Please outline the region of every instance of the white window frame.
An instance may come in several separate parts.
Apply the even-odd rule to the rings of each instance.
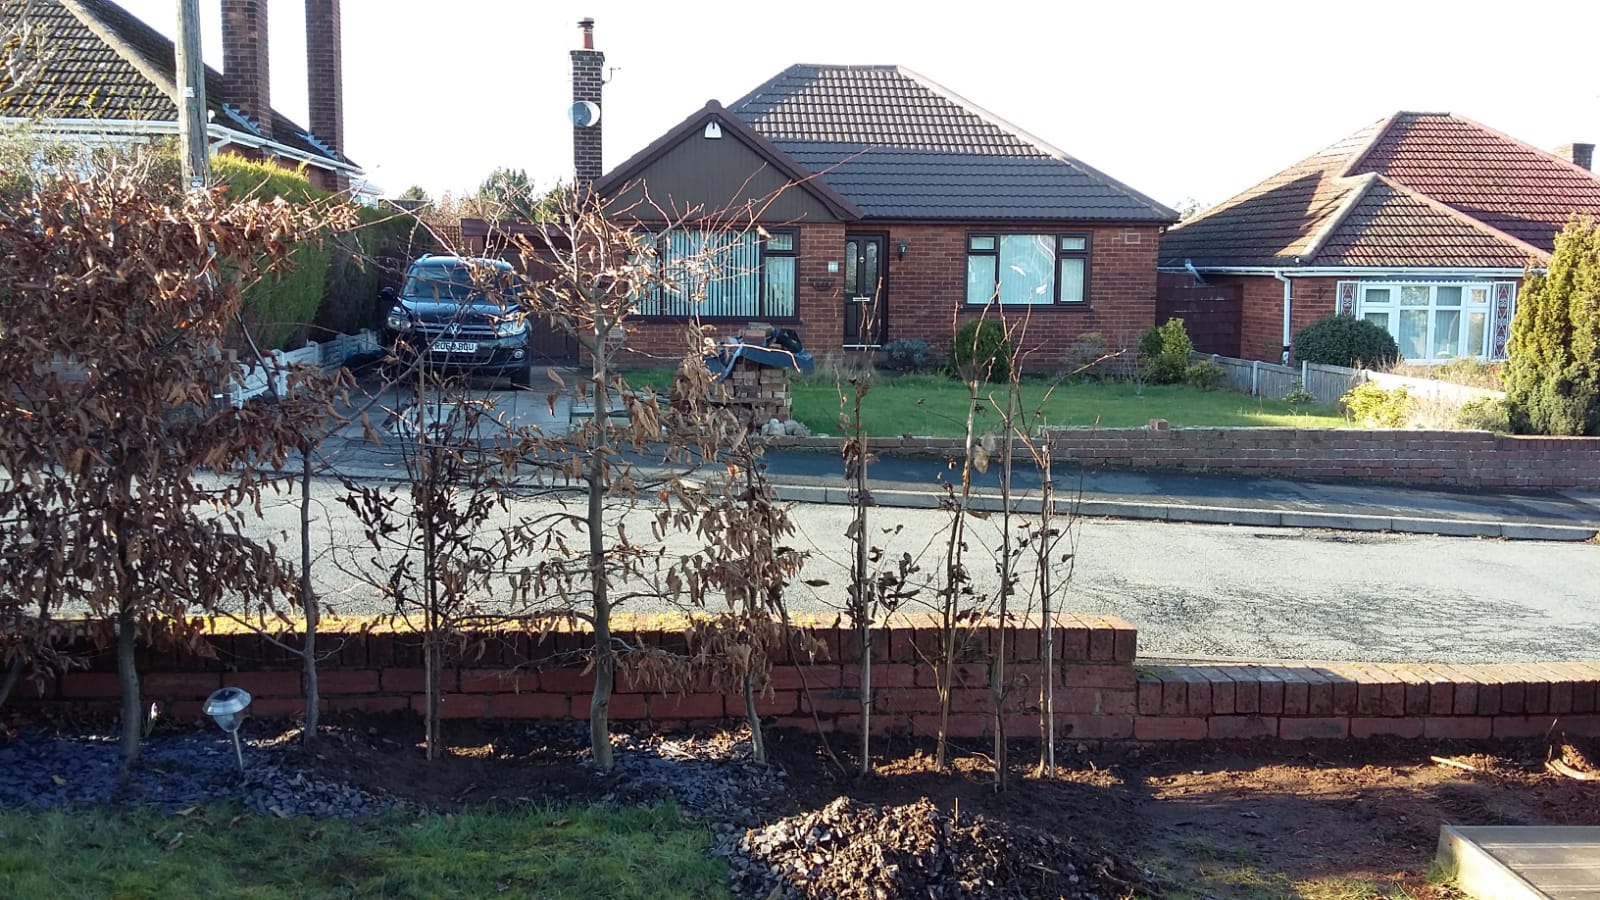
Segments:
[[[1429,282],[1396,281],[1392,282],[1361,282],[1358,286],[1355,316],[1364,319],[1374,314],[1384,314],[1388,316],[1386,329],[1395,339],[1405,362],[1424,364],[1440,364],[1459,358],[1490,359],[1494,328],[1493,283],[1481,281],[1449,281]],[[1415,358],[1406,355],[1406,347],[1400,339],[1400,319],[1402,309],[1427,309],[1427,323],[1422,343],[1427,355]],[[1459,310],[1457,344],[1463,352],[1458,356],[1442,357],[1431,355],[1436,343],[1436,331],[1441,310]],[[1427,306],[1406,305],[1401,302],[1402,290],[1420,288],[1428,291]],[[1482,334],[1477,348],[1469,346],[1472,314],[1483,314]],[[1439,306],[1440,288],[1460,290],[1461,301],[1459,306]],[[1369,298],[1369,292],[1387,291],[1387,299],[1380,302]],[[1482,302],[1474,302],[1474,294],[1480,294]]]

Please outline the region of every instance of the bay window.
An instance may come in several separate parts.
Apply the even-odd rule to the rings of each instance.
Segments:
[[[1464,357],[1485,358],[1489,355],[1490,317],[1490,285],[1484,284],[1362,284],[1357,315],[1386,329],[1396,339],[1402,358],[1413,361],[1441,361]]]
[[[725,232],[688,229],[675,229],[656,235],[659,282],[640,300],[639,313],[650,318],[728,317],[754,319],[782,319],[796,316],[798,235],[794,230],[762,232]]]
[[[1078,304],[1086,302],[1089,249],[1088,234],[1022,234],[976,233],[969,235],[967,257],[967,304],[982,305],[998,300],[1003,305]]]

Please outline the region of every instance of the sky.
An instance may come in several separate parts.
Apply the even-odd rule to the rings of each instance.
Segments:
[[[1600,142],[1600,82],[1593,64],[1600,5],[1592,0],[1259,2],[1216,0],[1113,2],[860,2],[758,3],[529,0],[343,0],[346,151],[390,197],[416,183],[432,194],[471,192],[495,167],[522,168],[541,187],[571,175],[569,50],[579,46],[578,19],[596,19],[596,44],[611,71],[602,102],[606,169],[619,164],[713,98],[728,104],[792,63],[900,64],[1165,204],[1214,204],[1344,136],[1399,110],[1453,111],[1547,150],[1568,142]],[[269,49],[273,107],[304,125],[306,121],[303,3],[271,0]],[[176,18],[176,0],[117,0],[169,36]],[[221,69],[219,1],[200,0],[207,62]]]

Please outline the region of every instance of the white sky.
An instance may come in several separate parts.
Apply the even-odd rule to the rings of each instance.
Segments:
[[[596,46],[616,69],[603,103],[606,169],[617,165],[712,98],[727,104],[793,62],[905,65],[1162,202],[1218,202],[1300,158],[1398,109],[1456,112],[1543,148],[1600,140],[1600,86],[1595,59],[1600,3],[1593,0],[1403,0],[1322,2],[1002,0],[782,3],[639,0],[343,0],[346,151],[391,196],[416,182],[433,194],[474,189],[494,166],[523,167],[541,187],[571,173],[569,50],[579,45],[578,18],[596,18]],[[273,106],[302,124],[306,122],[303,3],[270,0]],[[176,0],[118,0],[127,9],[171,35]],[[207,62],[221,69],[219,0],[201,0]]]

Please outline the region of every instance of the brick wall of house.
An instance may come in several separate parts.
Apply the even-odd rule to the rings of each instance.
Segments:
[[[1162,430],[1069,428],[1052,429],[1056,460],[1083,467],[1182,470],[1320,480],[1353,480],[1425,486],[1543,489],[1600,488],[1600,438],[1526,437],[1479,431],[1444,431],[1199,427]],[[899,455],[955,458],[963,451],[960,438],[916,438],[876,440],[874,449]],[[826,438],[774,438],[782,447],[837,452],[837,440]]]
[[[1207,276],[1207,284],[1238,285],[1243,289],[1243,312],[1241,318],[1240,357],[1271,362],[1280,362],[1283,342],[1283,284],[1271,276]],[[1319,277],[1305,278],[1296,277],[1292,280],[1291,337],[1310,324],[1337,312],[1337,285],[1340,279]]]
[[[1008,735],[1022,741],[1039,735],[1039,700],[1045,676],[1053,679],[1058,737],[1075,742],[1223,739],[1524,738],[1560,733],[1600,736],[1600,663],[1529,663],[1492,665],[1321,663],[1281,664],[1136,665],[1137,635],[1131,626],[1116,617],[1067,615],[1055,630],[1057,664],[1047,673],[1041,665],[1041,629],[1008,627],[1004,712]],[[564,632],[543,636],[498,632],[466,636],[468,645],[484,647],[469,666],[452,666],[443,674],[441,712],[448,718],[586,719],[594,674],[584,672],[588,635]],[[255,717],[294,717],[305,707],[300,662],[268,641],[250,634],[213,636],[215,659],[147,649],[141,657],[144,700],[158,704],[168,718],[197,719],[205,696],[226,684],[251,692]],[[424,682],[419,635],[353,631],[324,634],[322,646],[332,648],[319,667],[322,704],[328,712],[421,712]],[[846,627],[814,632],[830,650],[827,660],[778,660],[757,710],[775,727],[859,733],[861,670],[856,634]],[[874,733],[932,737],[936,728],[935,629],[898,625],[878,630],[872,668]],[[742,700],[699,685],[684,694],[652,692],[623,673],[609,707],[614,721],[645,721],[662,728],[717,724],[742,716]],[[18,707],[60,715],[114,714],[119,689],[112,652],[89,649],[89,667],[45,684],[42,694],[25,683],[13,699]],[[996,632],[992,627],[974,635],[968,660],[956,668],[950,725],[953,737],[977,738],[993,733],[994,709],[989,660]],[[682,631],[627,632],[628,641],[684,650]],[[276,636],[293,645],[298,635]]]
[[[1110,345],[1132,344],[1154,323],[1158,231],[1155,227],[1108,225],[1092,227],[1088,304],[1006,308],[1008,316],[1029,315],[1028,328],[1022,349],[1030,351],[1030,366],[1040,370],[1056,368],[1070,344],[1082,333],[1099,332]],[[966,306],[966,241],[970,226],[939,224],[935,225],[896,225],[889,228],[889,338],[919,338],[944,351],[950,345],[954,323],[978,316],[982,310]],[[1046,223],[1039,231],[1080,231],[1084,227]],[[908,249],[904,260],[897,259],[896,247],[904,239]]]

